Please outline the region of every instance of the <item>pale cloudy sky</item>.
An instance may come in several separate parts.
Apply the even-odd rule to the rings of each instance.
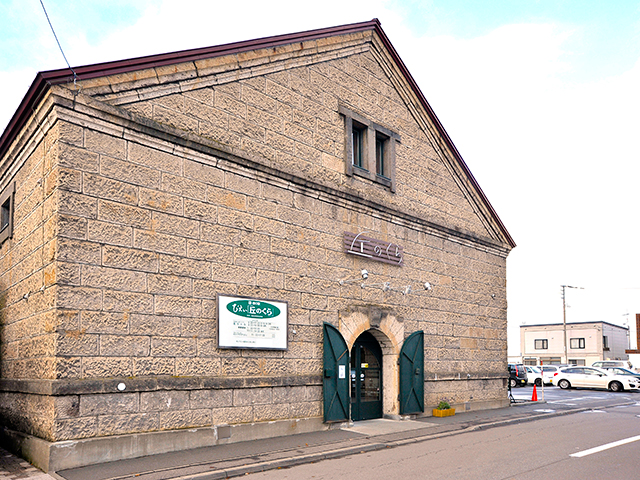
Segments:
[[[640,229],[638,191],[640,171],[640,1],[560,0],[334,0],[304,4],[289,0],[220,2],[187,0],[43,0],[69,62],[74,66],[187,49],[369,20],[377,17],[517,244],[508,260],[509,354],[519,355],[519,324],[562,322],[561,284],[585,288],[567,291],[567,321],[601,320],[634,326],[635,313],[640,313]],[[38,71],[66,67],[38,0],[0,0],[0,130],[4,129]]]

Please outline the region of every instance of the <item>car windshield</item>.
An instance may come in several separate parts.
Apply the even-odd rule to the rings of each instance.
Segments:
[[[536,373],[540,373],[540,370],[536,367],[530,366],[532,367],[528,367],[529,370],[531,370],[531,372]]]

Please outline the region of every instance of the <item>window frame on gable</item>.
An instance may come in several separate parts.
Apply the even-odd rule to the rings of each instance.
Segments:
[[[15,195],[15,182],[13,182],[7,186],[0,196],[0,245],[13,236],[14,199]]]
[[[352,165],[359,168],[366,169],[363,162],[365,155],[363,150],[366,143],[365,138],[367,131],[367,127],[356,122],[352,121],[351,132],[351,154],[350,156]]]
[[[400,141],[400,135],[380,125],[341,105],[338,112],[345,117],[345,152],[346,174],[350,176],[360,176],[389,188],[391,192],[396,192],[395,167],[395,144]]]
[[[389,151],[391,139],[382,133],[376,131],[375,141],[376,175],[389,179],[389,167],[388,163]]]

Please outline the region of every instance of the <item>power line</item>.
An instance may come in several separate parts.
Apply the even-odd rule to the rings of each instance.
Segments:
[[[57,36],[44,5],[43,0],[40,0],[41,5],[45,14],[45,15],[55,39],[64,59],[67,64],[69,69],[72,71],[74,79],[74,85],[76,84],[77,76],[75,70],[71,67],[69,62],[62,48]]]

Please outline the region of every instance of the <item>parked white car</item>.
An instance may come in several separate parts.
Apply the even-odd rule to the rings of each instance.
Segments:
[[[525,368],[527,372],[527,380],[528,384],[534,384],[537,386],[542,386],[542,371],[538,367],[534,366],[530,366],[526,365]]]
[[[540,367],[542,371],[542,379],[545,385],[553,384],[551,380],[554,375],[559,372],[560,368],[567,367],[570,365],[544,365]]]
[[[593,367],[602,368],[611,368],[615,367],[626,368],[630,368],[631,366],[630,361],[616,360],[607,360],[603,361],[597,361],[592,364]]]
[[[610,373],[612,373],[618,375],[630,375],[635,377],[640,380],[640,373],[625,368],[615,367],[605,367],[602,369],[606,370]]]
[[[574,366],[570,367],[561,368],[559,372],[552,377],[552,384],[564,389],[579,387],[584,388],[593,388],[608,389],[615,392],[640,388],[640,381],[636,378],[632,376],[628,376],[616,375],[605,370],[593,367]]]

